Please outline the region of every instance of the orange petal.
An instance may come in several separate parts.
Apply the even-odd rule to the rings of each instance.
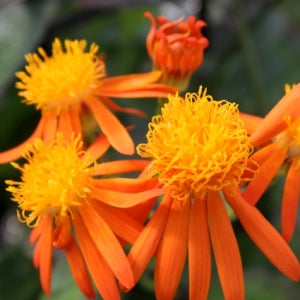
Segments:
[[[104,300],[119,300],[121,299],[118,287],[116,281],[112,272],[110,268],[96,247],[81,219],[77,214],[73,221],[75,232],[78,240],[79,246],[89,271],[100,294]]]
[[[295,229],[298,209],[299,200],[300,192],[300,176],[299,161],[293,160],[292,164],[291,164],[287,174],[286,181],[284,187],[282,203],[281,217],[282,235],[284,239],[288,242],[290,241],[293,235]]]
[[[91,157],[91,160],[96,160],[104,155],[107,150],[109,149],[110,145],[110,144],[107,138],[104,134],[100,134],[88,147],[85,155],[88,155],[88,157]]]
[[[146,268],[150,260],[153,256],[156,251],[159,242],[163,233],[168,216],[172,201],[169,193],[166,193],[161,202],[158,208],[135,242],[132,246],[128,255],[128,258],[133,271],[134,279],[135,284],[139,280]]]
[[[290,116],[292,122],[296,120],[300,115],[300,109],[295,109],[298,107],[300,100],[300,82],[296,86],[291,89],[288,93],[284,95],[281,99],[266,116],[260,124],[256,129],[251,136],[252,145],[256,146],[260,145],[270,140],[279,133],[287,128],[287,124],[285,120],[284,121],[284,116]]]
[[[174,200],[172,204],[166,226],[158,250],[154,273],[154,283],[155,293],[158,300],[172,300],[176,293],[181,277],[187,256],[188,234],[190,211],[190,201],[182,201]]]
[[[137,205],[151,198],[160,196],[161,195],[165,192],[165,188],[160,188],[152,189],[147,191],[135,193],[128,193],[109,190],[103,189],[98,189],[94,188],[91,192],[90,196],[95,199],[112,206],[121,208],[125,208]]]
[[[42,118],[44,119],[44,123],[42,137],[43,141],[47,144],[51,142],[56,138],[57,128],[57,124],[58,122],[56,113],[50,112],[52,113],[45,113]]]
[[[151,72],[141,73],[124,75],[109,77],[102,79],[102,84],[99,88],[99,91],[105,90],[128,91],[132,90],[132,89],[144,87],[156,82],[160,79],[161,75],[161,71],[153,71]]]
[[[40,236],[41,236],[42,230],[43,230],[41,225],[42,223],[40,222],[37,226],[33,228],[29,236],[29,240],[30,244],[32,244],[36,243]]]
[[[276,143],[271,143],[259,149],[251,156],[251,160],[253,160],[259,164],[260,165],[261,165],[271,156],[273,152],[277,151],[278,147],[278,144]]]
[[[146,179],[128,178],[124,178],[120,177],[122,178],[110,178],[96,179],[94,182],[94,186],[97,186],[98,188],[102,188],[116,191],[121,192],[129,192],[131,193],[144,191],[153,188],[157,185],[157,180],[156,178]]]
[[[77,135],[82,134],[82,130],[80,118],[79,114],[79,109],[76,107],[71,107],[69,112],[72,126],[73,130],[73,131],[75,134],[75,136],[79,136]]]
[[[93,171],[94,175],[113,175],[126,173],[130,172],[134,172],[141,171],[149,165],[150,161],[141,159],[131,159],[129,160],[119,160],[107,162],[105,162],[98,164],[94,167],[93,166]]]
[[[136,220],[122,210],[104,204],[100,202],[92,203],[97,212],[98,212],[114,233],[124,240],[132,244],[134,243],[137,238],[144,227],[141,223]]]
[[[123,154],[132,155],[134,152],[134,144],[132,140],[124,126],[120,122],[111,112],[108,108],[95,98],[90,97],[87,102],[86,102],[93,114],[93,115],[102,131],[107,137],[112,146],[118,151]]]
[[[45,216],[45,218],[43,222],[43,231],[39,240],[41,244],[40,253],[40,257],[39,268],[41,285],[46,295],[50,296],[51,292],[51,286],[50,288],[51,282],[52,260],[52,244],[53,230],[52,217],[48,216]]]
[[[251,135],[259,125],[262,122],[263,118],[258,116],[253,115],[241,112],[239,113],[241,118],[244,122],[245,123],[245,127],[249,135]]]
[[[68,111],[62,111],[58,119],[58,127],[57,131],[62,133],[65,140],[70,140],[70,139],[73,133],[74,134],[71,117]]]
[[[32,144],[35,139],[41,137],[44,125],[44,119],[42,118],[39,122],[35,130],[29,138],[19,145],[15,147],[0,153],[0,164],[8,163],[20,158],[22,154],[22,152],[26,149],[26,145],[28,144]]]
[[[255,205],[265,191],[272,180],[275,176],[282,165],[286,157],[287,149],[277,148],[268,158],[265,162],[262,163],[258,172],[249,184],[244,192],[243,197],[249,204]]]
[[[189,300],[207,299],[210,284],[211,272],[211,252],[207,211],[207,201],[204,199],[198,199],[196,198],[192,204],[189,227],[188,250],[189,274]]]
[[[42,245],[40,239],[41,238],[39,238],[36,243],[33,254],[33,264],[35,268],[39,268],[40,264],[41,256],[41,249]]]
[[[125,208],[124,207],[124,211],[126,211],[126,213],[134,218],[138,221],[142,223],[144,223],[152,209],[154,205],[157,200],[157,197],[153,197],[137,205],[131,207]]]
[[[121,112],[136,115],[141,117],[145,117],[145,113],[141,110],[134,108],[126,108],[122,107],[107,97],[101,96],[101,100],[104,105],[108,107],[108,108],[117,112]]]
[[[60,249],[64,249],[73,241],[71,223],[70,224],[70,219],[68,216],[64,218],[63,217],[59,218],[57,218],[56,222],[56,226],[54,230],[52,242],[52,244],[55,248]]]
[[[166,98],[170,94],[175,95],[178,91],[175,87],[162,84],[152,84],[147,87],[137,87],[126,90],[122,90],[118,91],[113,89],[109,90],[101,87],[101,92],[99,89],[97,94],[101,97],[106,96],[110,97],[123,98]]]
[[[294,281],[298,281],[300,276],[300,265],[295,255],[281,236],[276,230],[265,218],[258,210],[256,207],[251,205],[244,200],[239,190],[235,193],[231,190],[225,190],[224,191],[226,199],[235,212],[238,218],[248,235],[274,266],[278,268],[281,272]]]
[[[111,229],[98,213],[89,205],[80,206],[80,213],[83,224],[86,228],[89,233],[94,244],[105,260],[118,280],[125,288],[129,289],[133,287],[133,276],[131,268],[128,260],[119,242],[114,234]]]
[[[82,292],[87,298],[95,298],[96,296],[85,264],[84,260],[80,251],[76,243],[73,238],[72,238],[71,242],[65,250],[66,255],[69,266],[75,282]]]
[[[244,281],[242,263],[238,246],[232,226],[224,203],[218,192],[209,192],[207,201],[208,205],[208,217],[211,240],[219,276],[225,299],[237,299],[241,300],[244,299]]]

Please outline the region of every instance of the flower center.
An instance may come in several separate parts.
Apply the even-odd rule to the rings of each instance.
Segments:
[[[187,93],[184,99],[177,96],[169,96],[169,101],[162,109],[161,115],[153,117],[147,136],[148,143],[138,145],[137,150],[142,157],[153,159],[153,169],[158,174],[160,182],[171,189],[172,196],[180,200],[190,199],[191,195],[201,196],[208,191],[217,191],[226,186],[236,187],[241,181],[241,176],[246,168],[249,154],[252,150],[243,122],[239,116],[237,105],[224,100],[216,101],[210,96],[206,94],[206,89],[201,95],[202,87],[200,87],[199,93]]]
[[[291,119],[287,116],[286,121],[288,125],[288,128],[276,137],[275,140],[281,147],[287,147],[288,149],[288,160],[299,159],[300,161],[300,119],[297,119],[295,122],[291,123]]]
[[[79,138],[75,139],[70,143],[63,140],[62,135],[58,135],[57,139],[50,145],[45,145],[42,140],[36,140],[34,144],[30,146],[24,156],[28,162],[23,166],[13,163],[14,167],[20,169],[22,173],[21,182],[8,180],[5,182],[9,185],[7,189],[13,196],[13,200],[17,202],[20,210],[18,215],[20,220],[24,222],[29,226],[33,226],[37,225],[42,214],[49,213],[56,217],[71,214],[73,209],[79,206],[88,196],[90,189],[91,180],[92,180],[88,166],[88,161],[79,157],[84,153],[81,151],[82,143]]]
[[[59,114],[63,110],[67,109],[73,105],[77,105],[92,93],[101,79],[105,76],[105,65],[102,59],[96,55],[99,48],[96,44],[91,44],[89,52],[84,52],[86,45],[86,40],[65,40],[65,52],[60,41],[55,39],[52,46],[52,57],[49,57],[42,48],[38,48],[38,54],[27,54],[25,57],[28,63],[26,67],[26,72],[17,72],[16,76],[21,80],[16,83],[16,87],[20,89],[19,95],[24,98],[24,102],[30,105],[32,104],[43,111],[54,110]]]

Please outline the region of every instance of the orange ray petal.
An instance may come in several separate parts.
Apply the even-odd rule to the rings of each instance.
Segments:
[[[134,144],[130,136],[125,128],[115,116],[111,112],[108,108],[95,98],[92,97],[86,102],[93,114],[100,128],[107,137],[112,146],[118,151],[123,154],[132,155],[134,152]]]
[[[130,172],[134,172],[141,171],[149,165],[150,161],[141,159],[131,159],[129,160],[119,160],[107,162],[104,162],[93,167],[93,173],[96,175],[113,175],[126,173]]]
[[[96,160],[104,155],[107,150],[109,149],[110,145],[110,144],[107,138],[104,134],[100,134],[88,147],[85,155],[87,155],[92,158],[90,159],[92,160]]]
[[[268,159],[272,154],[272,153],[276,151],[278,147],[278,144],[274,143],[271,143],[259,149],[251,156],[251,160],[253,160],[259,164],[260,165],[264,163],[264,161]]]
[[[98,188],[102,188],[116,191],[121,192],[129,192],[131,193],[144,191],[153,188],[157,185],[157,179],[155,178],[148,179],[128,178],[124,178],[120,177],[122,178],[110,178],[96,179],[94,182],[94,186],[97,186]]]
[[[176,293],[181,277],[187,256],[188,240],[188,234],[190,211],[191,206],[189,201],[180,201],[174,200],[172,204],[166,226],[158,250],[154,273],[154,282],[155,292],[157,299],[172,300]]]
[[[145,117],[146,115],[142,110],[135,108],[127,108],[122,107],[107,97],[102,96],[101,99],[102,103],[110,109],[115,111],[117,112],[121,112],[136,115],[140,117]]]
[[[120,91],[129,91],[136,88],[137,87],[144,87],[151,84],[156,82],[160,79],[161,75],[161,71],[154,71],[150,72],[124,75],[103,78],[101,87],[99,87],[99,91],[105,90],[106,89]]]
[[[33,264],[35,268],[39,268],[40,264],[41,254],[41,249],[42,245],[40,239],[41,238],[39,238],[36,243],[33,254]]]
[[[134,243],[137,238],[144,227],[142,223],[139,222],[122,210],[109,206],[97,201],[97,202],[92,204],[97,212],[98,212],[114,233],[124,240],[132,244]]]
[[[172,201],[169,193],[166,193],[163,198],[158,208],[133,245],[129,252],[128,257],[133,272],[135,284],[139,280],[147,266],[150,260],[153,256],[156,251],[159,242],[163,233],[168,216]]]
[[[98,189],[96,188],[91,191],[90,197],[112,206],[121,208],[125,208],[137,205],[151,198],[160,196],[161,195],[165,192],[165,188],[160,188],[152,189],[147,191],[135,193],[128,193],[109,190],[103,189]]]
[[[74,134],[71,117],[69,112],[67,111],[62,111],[58,119],[58,127],[57,131],[62,133],[65,140],[70,140],[70,139],[73,133]]]
[[[282,203],[281,216],[282,237],[288,242],[290,241],[293,235],[295,229],[298,209],[299,200],[300,192],[300,175],[299,162],[296,160],[294,160],[291,165],[288,171],[284,187]]]
[[[256,175],[254,170],[259,170],[260,166],[271,156],[273,152],[277,150],[278,146],[279,145],[275,143],[271,143],[257,150],[248,160],[247,167],[244,172],[242,176],[242,177],[247,179],[245,183],[249,184],[249,179],[252,180],[255,176]]]
[[[66,218],[61,217],[56,220],[56,226],[54,230],[52,242],[52,244],[55,248],[60,249],[64,249],[73,241],[71,224],[69,217],[64,217]]]
[[[208,205],[208,217],[211,240],[220,280],[225,299],[237,299],[241,300],[245,298],[244,281],[242,263],[238,246],[232,226],[224,203],[218,192],[209,192],[207,201]]]
[[[73,238],[72,238],[71,242],[65,250],[66,255],[69,266],[75,282],[82,292],[87,298],[94,298],[96,297],[85,263],[79,248]]]
[[[26,148],[27,143],[28,144],[32,144],[35,139],[41,137],[44,126],[44,119],[42,118],[39,122],[36,128],[29,138],[17,146],[15,147],[0,153],[0,164],[4,164],[15,160],[21,157],[22,153]]]
[[[262,122],[263,118],[258,116],[253,115],[241,112],[240,111],[240,116],[243,121],[244,121],[245,125],[245,127],[249,135],[251,135],[259,125]]]
[[[242,225],[249,236],[257,246],[261,250],[274,266],[278,268],[281,272],[294,281],[298,281],[300,276],[300,265],[295,255],[281,236],[276,230],[265,218],[258,210],[255,206],[250,205],[237,190],[235,194],[231,189],[224,189],[226,200],[233,209]]]
[[[41,221],[37,226],[33,228],[29,236],[29,243],[32,244],[36,243],[39,238],[40,237],[43,230],[41,223],[42,225]]]
[[[207,211],[207,202],[203,199],[198,199],[196,198],[192,204],[189,227],[188,250],[189,274],[189,300],[207,299],[210,284],[211,274],[211,252]]]
[[[75,232],[78,240],[79,246],[89,271],[100,294],[104,300],[119,300],[121,299],[118,287],[116,281],[112,272],[110,268],[99,252],[89,234],[85,226],[83,226],[81,218],[77,214],[73,221]]]
[[[97,212],[89,205],[85,205],[80,207],[80,213],[83,224],[86,228],[90,235],[93,242],[105,260],[108,264],[114,274],[119,281],[125,288],[129,289],[133,287],[133,276],[131,268],[128,260],[119,242],[114,234],[107,224]]]
[[[153,16],[150,12],[146,11],[144,14],[144,17],[146,17],[150,19],[151,25],[150,29],[147,36],[146,43],[146,47],[150,57],[152,57],[152,53],[153,45],[152,47],[154,36],[155,36],[156,28],[156,22]]]
[[[73,130],[75,134],[75,136],[79,136],[77,135],[82,134],[82,129],[81,125],[79,109],[76,107],[71,107],[69,112],[71,120]]]
[[[50,296],[51,292],[51,282],[52,260],[52,247],[53,227],[52,220],[51,216],[47,215],[49,216],[45,216],[43,227],[43,231],[39,240],[41,244],[40,253],[40,257],[39,268],[41,285],[46,295]]]
[[[297,108],[299,104],[300,100],[300,82],[296,86],[291,89],[291,91],[284,95],[278,103],[273,107],[253,133],[251,136],[252,145],[257,146],[272,139],[276,135],[287,128],[287,124],[285,120],[284,121],[284,116],[290,116],[292,122],[296,120],[300,115],[300,110],[294,108]]]
[[[53,141],[56,137],[58,120],[57,121],[57,116],[55,112],[50,112],[52,113],[46,113],[41,117],[44,119],[44,123],[42,135],[42,138],[46,144],[47,144]]]
[[[252,180],[247,187],[242,197],[250,204],[255,205],[267,188],[270,183],[277,173],[284,161],[286,156],[287,150],[282,148],[277,148],[261,166],[259,171]]]
[[[162,84],[152,84],[147,87],[136,87],[131,89],[125,90],[120,90],[120,91],[113,89],[109,90],[101,87],[101,92],[99,89],[97,94],[101,97],[103,96],[119,98],[166,98],[170,94],[175,95],[178,91],[175,87]]]

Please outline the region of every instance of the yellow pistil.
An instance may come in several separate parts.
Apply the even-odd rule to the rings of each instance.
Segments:
[[[16,87],[20,89],[19,95],[24,98],[23,101],[29,105],[33,104],[44,112],[49,110],[54,111],[58,114],[63,110],[67,110],[70,106],[78,104],[91,94],[105,75],[105,65],[101,57],[96,55],[99,48],[94,42],[90,47],[89,51],[85,53],[86,44],[86,40],[66,40],[64,44],[65,51],[59,39],[55,39],[52,46],[52,55],[50,58],[42,48],[38,48],[38,54],[27,54],[25,57],[28,64],[26,67],[26,72],[17,72],[16,75],[21,81],[16,83]]]
[[[184,99],[178,96],[169,96],[169,101],[162,109],[161,115],[153,117],[147,136],[148,143],[138,145],[137,150],[142,157],[153,159],[153,169],[157,174],[161,183],[170,188],[172,196],[179,200],[185,200],[190,198],[194,195],[200,197],[210,191],[218,191],[227,186],[237,187],[241,181],[241,177],[247,165],[248,157],[252,149],[243,121],[240,119],[237,105],[224,100],[216,101],[200,87],[199,93],[187,93]]]
[[[27,151],[23,156],[28,162],[21,166],[15,163],[11,164],[22,171],[21,182],[9,180],[5,183],[9,185],[7,189],[13,196],[12,200],[17,202],[19,206],[18,216],[19,220],[32,227],[37,225],[42,214],[51,214],[55,217],[72,215],[72,210],[81,205],[82,202],[86,200],[90,191],[89,187],[92,179],[90,173],[89,167],[90,161],[79,158],[83,154],[82,147],[82,143],[79,138],[73,139],[71,143],[67,142],[63,139],[62,135],[58,135],[56,140],[49,145],[45,145],[43,141],[38,138],[33,145],[29,146]]]

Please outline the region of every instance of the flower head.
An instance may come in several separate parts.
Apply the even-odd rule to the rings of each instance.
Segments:
[[[291,87],[287,86],[285,95],[263,119],[259,123],[251,136],[253,144],[258,147],[257,151],[253,154],[252,159],[261,165],[260,170],[255,178],[248,186],[244,194],[244,198],[251,204],[256,204],[261,198],[264,192],[283,166],[286,166],[286,178],[284,186],[281,213],[281,230],[283,238],[288,242],[292,239],[296,224],[297,214],[299,202],[300,188],[300,111],[297,107],[300,97],[300,84]]]
[[[117,178],[104,178],[108,174],[114,174],[141,170],[149,163],[142,160],[120,161],[97,164],[91,155],[89,149],[83,151],[83,143],[79,137],[66,141],[60,133],[56,139],[46,145],[40,138],[28,147],[24,157],[27,161],[24,165],[12,164],[21,171],[21,181],[7,180],[7,190],[12,193],[12,200],[18,203],[18,219],[33,228],[30,238],[31,243],[36,243],[33,259],[34,265],[40,269],[40,277],[42,286],[46,294],[50,295],[52,247],[64,250],[75,281],[83,293],[89,298],[94,298],[94,291],[91,283],[90,275],[103,299],[119,299],[119,292],[115,278],[129,290],[133,285],[133,277],[130,265],[118,238],[132,243],[137,237],[143,226],[122,208],[131,207],[141,202],[159,195],[162,189],[149,189],[154,187],[152,180]]]
[[[52,56],[48,56],[44,49],[39,48],[38,53],[32,54],[27,54],[25,58],[28,64],[25,71],[17,72],[16,76],[21,80],[16,83],[16,87],[21,90],[18,94],[24,99],[24,103],[35,106],[44,113],[55,111],[58,115],[63,111],[67,111],[72,107],[81,105],[82,101],[95,93],[94,91],[106,75],[105,64],[102,58],[97,55],[99,48],[94,42],[86,53],[85,50],[88,43],[84,40],[65,40],[65,50],[59,39],[55,39],[52,46]]]
[[[187,93],[185,99],[177,96],[169,96],[169,103],[162,110],[161,115],[154,117],[149,126],[147,137],[148,143],[139,145],[136,150],[142,157],[153,158],[152,165],[155,172],[159,174],[159,181],[171,189],[171,195],[178,200],[187,200],[193,195],[200,198],[209,191],[218,191],[227,186],[235,188],[240,184],[242,175],[247,165],[248,156],[251,151],[250,140],[245,130],[243,122],[239,117],[237,105],[226,101],[215,101],[210,95],[206,95],[206,91],[199,90],[199,94]]]
[[[226,206],[230,206],[252,240],[278,269],[293,280],[298,280],[300,273],[298,260],[280,235],[255,207],[247,203],[241,194],[239,187],[246,180],[251,180],[257,169],[249,159],[252,149],[250,141],[236,105],[225,100],[217,101],[200,89],[199,93],[187,93],[184,98],[177,96],[169,96],[169,101],[162,109],[161,116],[155,116],[150,124],[146,143],[137,147],[138,153],[143,157],[152,159],[151,164],[152,171],[149,176],[156,178],[167,191],[154,214],[130,250],[128,257],[133,269],[135,281],[140,277],[152,256],[156,255],[154,278],[155,291],[157,299],[173,299],[177,289],[187,255],[189,270],[189,299],[206,299],[210,283],[211,265],[211,245],[213,250],[225,299],[244,299],[244,286],[242,264],[238,247]]]
[[[110,110],[136,114],[141,116],[145,115],[140,110],[132,108],[122,108],[107,97],[125,98],[130,97],[166,97],[169,92],[175,92],[175,88],[157,83],[161,75],[160,71],[142,74],[133,74],[106,78],[105,65],[102,55],[97,54],[99,47],[93,43],[87,51],[87,44],[86,40],[65,40],[63,45],[59,39],[55,39],[52,45],[52,55],[48,55],[43,48],[39,48],[37,53],[26,55],[27,65],[24,71],[15,73],[19,79],[16,85],[25,104],[34,105],[41,113],[42,117],[34,133],[23,144],[4,152],[0,153],[0,163],[5,163],[19,158],[23,149],[36,138],[42,138],[46,143],[54,139],[57,132],[62,132],[65,137],[70,137],[73,133],[82,135],[85,140],[87,134],[82,125],[83,116],[87,111],[92,114],[98,126],[109,142],[115,149],[124,154],[134,154],[134,144],[126,129]]]
[[[148,34],[146,44],[149,55],[153,62],[153,66],[155,70],[162,70],[163,75],[162,82],[168,83],[178,87],[181,90],[185,90],[188,85],[190,77],[199,67],[203,62],[204,49],[208,47],[209,43],[208,39],[202,36],[201,29],[207,24],[201,20],[196,20],[195,16],[189,16],[186,22],[181,19],[174,21],[168,21],[165,17],[161,16],[154,18],[150,11],[143,14],[151,20],[151,28]]]

